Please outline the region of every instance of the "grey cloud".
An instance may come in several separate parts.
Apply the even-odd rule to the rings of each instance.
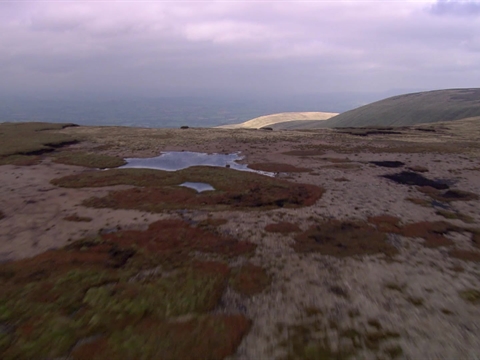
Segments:
[[[480,16],[480,2],[474,1],[443,0],[438,0],[435,4],[431,6],[430,10],[433,14],[440,15],[468,16]]]
[[[120,3],[73,1],[66,3],[26,3],[18,7],[9,7],[9,21],[0,23],[0,32],[8,35],[0,37],[0,78],[9,80],[0,82],[0,91],[44,88],[47,82],[50,89],[115,92],[121,90],[133,94],[203,93],[207,92],[295,93],[320,91],[379,90],[394,88],[474,86],[480,82],[480,75],[475,73],[469,77],[465,75],[465,69],[480,68],[479,39],[476,34],[479,24],[475,17],[467,21],[458,17],[437,16],[425,10],[425,3],[399,2],[372,3],[366,2],[276,2],[272,3],[210,2],[167,3],[163,2]]]

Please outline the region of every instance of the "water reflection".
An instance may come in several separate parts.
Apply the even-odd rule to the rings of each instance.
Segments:
[[[210,185],[210,184],[198,182],[185,182],[181,184],[178,186],[182,186],[187,187],[196,190],[197,192],[212,191],[216,189]]]
[[[120,168],[145,168],[169,171],[174,171],[184,169],[193,166],[206,166],[229,167],[236,170],[254,172],[269,176],[274,176],[274,173],[253,170],[248,168],[246,164],[240,164],[236,162],[245,158],[238,153],[226,154],[211,154],[195,152],[190,152],[186,151],[182,152],[170,151],[172,152],[166,152],[157,157],[149,158],[126,158],[127,164]]]

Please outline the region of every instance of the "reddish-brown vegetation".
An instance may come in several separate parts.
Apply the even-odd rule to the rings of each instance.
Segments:
[[[247,263],[238,269],[234,269],[230,283],[233,289],[238,292],[242,294],[247,296],[251,296],[261,292],[270,284],[270,278],[262,267]]]
[[[396,249],[386,242],[386,235],[366,223],[360,222],[352,222],[333,220],[328,220],[320,223],[310,228],[295,238],[296,242],[292,247],[298,252],[304,253],[315,252],[319,252],[324,255],[329,255],[339,257],[343,257],[359,255],[367,255],[381,253],[391,256],[397,253]]]
[[[265,231],[275,233],[287,233],[298,232],[302,230],[298,227],[298,225],[288,222],[278,222],[280,223],[275,223],[269,224],[265,227]]]

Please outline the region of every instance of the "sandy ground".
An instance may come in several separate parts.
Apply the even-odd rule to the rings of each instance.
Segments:
[[[428,199],[413,186],[402,185],[378,176],[403,170],[380,167],[368,162],[382,160],[403,161],[406,167],[422,166],[429,170],[424,175],[432,179],[447,179],[453,188],[480,194],[480,121],[471,121],[432,125],[436,132],[405,130],[400,134],[361,137],[329,131],[269,131],[209,129],[137,129],[88,127],[68,128],[61,131],[83,136],[89,140],[73,147],[80,149],[102,148],[104,153],[132,157],[158,156],[161,151],[177,150],[227,153],[241,151],[247,163],[284,163],[311,169],[308,173],[276,174],[291,181],[319,185],[327,189],[322,198],[312,207],[254,212],[235,211],[211,214],[201,210],[159,214],[131,211],[87,208],[79,205],[85,198],[106,194],[111,188],[62,189],[50,184],[50,180],[61,176],[95,170],[53,163],[46,154],[39,165],[25,167],[6,165],[0,167],[0,208],[6,216],[0,222],[0,262],[36,255],[48,249],[60,247],[73,240],[118,228],[141,228],[158,219],[173,217],[201,220],[209,216],[229,219],[220,231],[256,243],[258,247],[252,262],[266,268],[273,282],[263,293],[248,299],[227,290],[220,311],[242,312],[255,322],[232,359],[254,359],[283,358],[289,350],[281,343],[294,336],[294,328],[302,328],[313,339],[327,339],[333,350],[352,349],[356,340],[353,336],[341,335],[349,331],[362,340],[378,326],[397,335],[384,337],[377,347],[363,347],[355,352],[354,358],[390,358],[396,356],[408,359],[480,359],[480,305],[465,301],[458,293],[473,289],[480,290],[480,263],[451,258],[446,247],[428,248],[422,245],[423,239],[390,234],[389,239],[400,251],[391,262],[380,256],[354,257],[340,259],[318,253],[298,254],[290,246],[294,241],[294,234],[275,234],[264,231],[265,225],[280,221],[288,221],[299,225],[302,231],[319,219],[342,219],[365,220],[370,216],[387,214],[398,217],[404,222],[446,220],[435,213],[440,207],[422,207],[404,199],[411,197]],[[448,209],[471,217],[474,221],[468,224],[456,219],[447,221],[462,227],[480,228],[480,200],[450,202]],[[473,250],[469,233],[455,232],[448,235],[459,249]],[[288,151],[320,148],[325,152],[321,155],[301,156],[285,155]],[[92,222],[71,222],[63,218],[73,215],[92,218]],[[331,158],[349,160],[348,166]],[[401,347],[401,354],[389,351]]]

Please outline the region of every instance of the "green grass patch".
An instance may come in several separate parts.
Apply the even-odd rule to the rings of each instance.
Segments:
[[[459,293],[460,297],[466,301],[475,304],[479,304],[480,302],[480,291],[476,289],[468,289],[460,292]]]
[[[437,209],[436,214],[443,217],[447,219],[457,219],[462,221],[466,223],[473,223],[474,219],[471,217],[467,215],[457,212],[452,212],[444,210],[438,210]]]
[[[113,156],[98,154],[75,151],[63,151],[54,155],[54,162],[64,164],[70,165],[81,166],[91,168],[113,168],[121,166],[126,164],[125,160],[121,158]]]
[[[64,145],[73,143],[79,140],[58,131],[69,126],[75,126],[71,124],[38,123],[32,122],[30,123],[0,123],[0,164],[4,162],[21,161],[25,161],[25,158],[11,158],[12,155],[29,155],[42,153],[52,151],[56,148]]]

